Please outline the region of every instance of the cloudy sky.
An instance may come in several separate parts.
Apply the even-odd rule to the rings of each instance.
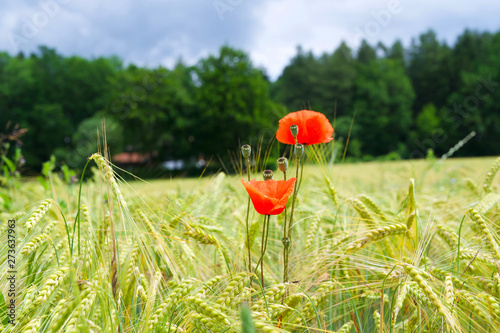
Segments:
[[[461,0],[303,0],[108,0],[0,0],[0,50],[13,54],[19,51],[31,52],[39,45],[46,45],[65,55],[75,54],[90,57],[117,55],[125,61],[152,67],[160,65],[171,67],[180,56],[189,64],[193,64],[202,57],[214,52],[225,43],[249,52],[255,65],[265,68],[274,80],[295,53],[297,44],[318,54],[327,51],[331,53],[343,39],[353,48],[357,47],[363,37],[373,44],[379,41],[390,44],[399,37],[407,46],[413,37],[431,28],[438,33],[439,38],[451,44],[465,28],[491,32],[500,31],[500,1],[488,0],[465,1]]]

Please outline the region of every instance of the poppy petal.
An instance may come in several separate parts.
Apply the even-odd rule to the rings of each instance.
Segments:
[[[241,180],[250,197],[254,207],[259,214],[266,215],[279,215],[284,209],[289,197],[293,191],[296,179],[292,178],[290,179],[277,181],[273,180],[261,181],[252,180],[247,182]]]
[[[279,121],[279,127],[276,135],[277,141],[287,144],[295,144],[294,138],[290,131],[290,125],[296,125],[300,128],[297,137],[297,141],[300,143],[309,145],[313,144],[324,143],[331,141],[334,130],[327,118],[321,113],[309,110],[302,110],[300,111],[290,113]]]

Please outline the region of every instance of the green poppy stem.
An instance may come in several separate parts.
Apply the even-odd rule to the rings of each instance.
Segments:
[[[262,234],[261,253],[260,259],[257,263],[256,267],[261,266],[261,282],[263,288],[264,286],[264,277],[263,260],[265,252],[267,248],[267,244],[269,231],[269,225],[270,215],[265,215],[264,218]]]
[[[246,231],[248,258],[248,270],[250,274],[252,272],[251,253],[250,243],[249,226],[249,220],[250,202],[251,200],[249,195],[247,204],[246,225]],[[246,160],[247,171],[248,181],[250,181],[250,160],[248,157]]]
[[[288,233],[286,241],[287,241],[286,246],[287,247],[286,252],[287,252],[284,270],[284,283],[288,283],[288,269],[289,257],[292,245],[292,237],[293,217],[297,193],[298,192],[299,180],[300,156],[296,155],[296,178],[292,200],[292,204],[289,223],[288,224]]]
[[[287,207],[285,206],[284,214],[283,233],[283,240],[282,238],[283,246],[283,265],[284,263],[283,270],[283,283],[285,283],[287,278],[287,250],[288,246],[287,231]],[[286,172],[284,172],[284,180],[286,180]]]

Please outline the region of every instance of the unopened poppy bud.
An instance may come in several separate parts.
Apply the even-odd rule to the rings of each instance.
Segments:
[[[298,134],[299,130],[298,126],[294,124],[295,125],[291,125],[290,128],[290,130],[293,136],[296,137]]]
[[[279,170],[283,172],[284,174],[287,171],[288,167],[288,162],[287,158],[283,157],[279,157],[281,158],[278,158],[277,163]]]
[[[295,145],[295,152],[296,156],[300,158],[304,153],[304,148],[303,144],[299,143],[298,143],[296,144]]]
[[[251,153],[251,146],[247,144],[246,144],[241,147],[241,152],[244,158],[249,158]]]
[[[264,170],[263,174],[263,178],[265,181],[270,180],[273,178],[273,171],[271,170]]]

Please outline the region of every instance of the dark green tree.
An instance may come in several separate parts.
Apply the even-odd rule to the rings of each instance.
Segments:
[[[218,55],[208,57],[202,60],[194,67],[192,72],[196,89],[195,101],[197,106],[196,121],[191,133],[194,151],[210,156],[224,153],[228,150],[237,150],[239,142],[248,142],[252,137],[256,140],[269,129],[275,127],[273,112],[273,105],[269,96],[269,84],[262,71],[254,67],[246,53],[224,46],[220,50]]]
[[[391,152],[398,152],[403,158],[406,153],[404,146],[410,128],[412,124],[412,115],[411,108],[414,97],[414,93],[411,84],[410,79],[406,76],[404,68],[400,61],[389,59],[375,59],[368,63],[360,63],[356,83],[356,89],[354,107],[356,114],[356,124],[355,138],[361,141],[361,152],[375,156],[387,154]]]
[[[444,43],[438,41],[436,33],[432,30],[420,35],[418,41],[413,40],[410,50],[409,57],[409,66],[408,71],[416,96],[413,110],[415,115],[422,110],[425,105],[432,103],[438,108],[441,108],[445,103],[452,90],[452,75],[453,71],[451,53],[450,48]]]
[[[316,88],[319,82],[320,65],[311,52],[304,52],[301,47],[297,47],[297,53],[290,63],[284,69],[281,75],[273,85],[272,93],[273,99],[285,105],[290,111],[294,111],[304,109],[312,109],[321,112],[325,112],[324,108],[319,101],[320,97],[317,93]],[[330,107],[335,101],[330,100]]]

